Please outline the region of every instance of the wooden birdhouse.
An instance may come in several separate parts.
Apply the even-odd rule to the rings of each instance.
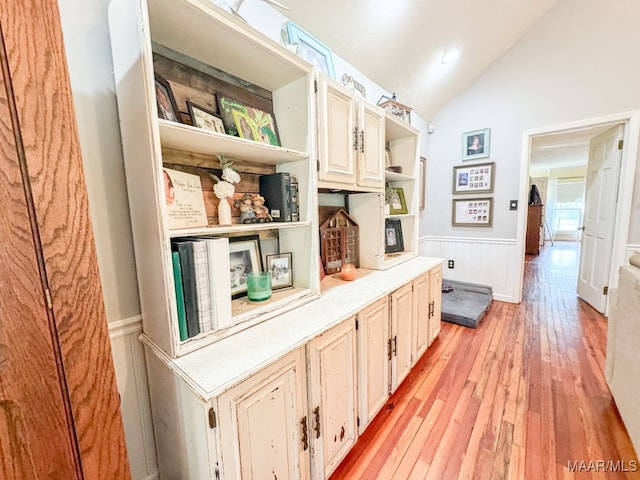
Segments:
[[[358,225],[347,213],[343,208],[320,207],[320,242],[322,263],[324,266],[326,274],[330,274],[339,272],[342,265],[347,264],[352,264],[359,268],[359,229]]]

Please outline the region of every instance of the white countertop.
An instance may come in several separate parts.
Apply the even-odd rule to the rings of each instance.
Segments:
[[[205,401],[217,396],[279,358],[355,314],[371,303],[442,263],[445,259],[428,257],[416,257],[384,271],[358,269],[358,279],[348,282],[328,277],[322,281],[323,293],[318,299],[179,358],[171,359],[149,341],[143,339],[145,345],[182,379]]]

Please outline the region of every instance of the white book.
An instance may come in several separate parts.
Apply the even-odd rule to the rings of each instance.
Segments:
[[[212,298],[210,286],[209,261],[207,241],[195,241],[193,246],[194,258],[194,267],[197,291],[197,309],[199,329],[200,333],[206,332],[213,329],[212,312]]]
[[[224,237],[218,238],[207,238],[203,239],[207,246],[208,265],[209,273],[209,289],[211,293],[212,312],[212,328],[217,330],[225,328],[233,324],[232,317],[230,275],[229,244],[228,238]]]

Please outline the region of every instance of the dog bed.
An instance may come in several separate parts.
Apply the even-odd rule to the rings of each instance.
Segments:
[[[491,305],[492,299],[492,287],[490,286],[462,282],[444,279],[442,286],[442,320],[453,323],[472,328],[477,328],[479,323],[483,318]]]

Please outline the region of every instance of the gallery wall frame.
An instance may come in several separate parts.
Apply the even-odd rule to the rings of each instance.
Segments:
[[[490,128],[481,129],[462,133],[462,160],[470,160],[484,158],[488,158],[490,155]]]
[[[495,169],[495,162],[480,164],[453,166],[453,183],[452,192],[454,195],[467,194],[492,193],[494,189]]]
[[[454,198],[452,201],[452,225],[460,227],[488,227],[492,226],[493,205],[493,198],[489,197],[475,198]]]

